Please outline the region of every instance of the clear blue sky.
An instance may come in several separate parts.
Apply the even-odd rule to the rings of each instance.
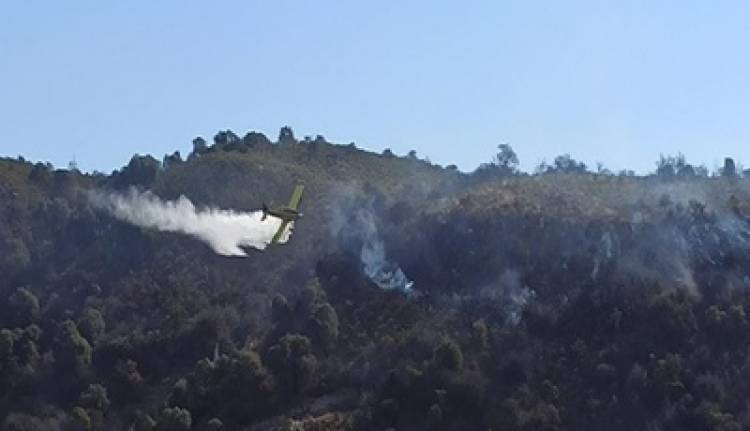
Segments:
[[[750,1],[514,1],[461,2],[227,1],[16,1],[0,4],[0,155],[19,155],[65,167],[74,154],[82,169],[107,171],[125,164],[134,153],[189,152],[191,139],[199,134],[210,140],[218,129],[230,129],[241,135],[250,130],[262,131],[274,140],[281,125],[289,124],[298,136],[322,134],[330,140],[380,151],[388,146],[401,155],[412,149],[440,164],[456,163],[466,171],[489,159],[500,142],[513,145],[526,169],[566,151],[592,165],[598,160],[615,169],[652,170],[659,154],[685,153],[689,161],[713,168],[728,154],[750,167]]]

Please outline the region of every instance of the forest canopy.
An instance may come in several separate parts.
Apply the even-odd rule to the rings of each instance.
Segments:
[[[0,421],[7,430],[384,430],[634,430],[750,430],[750,364],[747,353],[750,346],[750,178],[729,156],[716,172],[689,163],[682,154],[660,156],[652,173],[612,172],[602,165],[593,168],[565,153],[527,173],[519,169],[520,152],[502,143],[486,164],[469,173],[431,163],[413,151],[401,157],[388,150],[378,154],[329,142],[322,136],[297,138],[291,128],[283,127],[275,141],[258,132],[219,131],[212,139],[195,138],[189,155],[136,155],[112,174],[87,173],[14,158],[0,159]],[[247,257],[224,257],[190,235],[135,226],[91,203],[92,193],[118,193],[136,190],[169,202],[185,195],[198,210],[220,208],[243,212],[256,211],[263,202],[283,203],[296,183],[305,183],[304,218],[298,221],[288,243],[261,250],[247,249]]]

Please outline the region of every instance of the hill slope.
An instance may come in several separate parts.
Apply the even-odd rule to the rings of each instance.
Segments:
[[[640,177],[593,174],[579,169],[528,176],[493,167],[469,175],[410,158],[374,154],[316,139],[299,142],[285,132],[275,144],[256,132],[241,138],[222,131],[210,147],[199,141],[189,158],[137,156],[113,175],[85,175],[18,160],[0,159],[0,369],[0,415],[5,429],[253,429],[257,430],[384,429],[749,429],[747,372],[750,240],[748,180],[731,177]],[[287,245],[249,251],[248,258],[224,258],[190,236],[134,227],[91,205],[88,191],[115,192],[137,187],[169,200],[185,195],[197,206],[252,211],[265,202],[284,203],[296,182],[305,183],[304,213]]]

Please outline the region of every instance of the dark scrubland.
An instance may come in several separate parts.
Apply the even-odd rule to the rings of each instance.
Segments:
[[[713,176],[678,157],[661,158],[653,175],[591,171],[566,155],[530,174],[517,172],[515,154],[505,145],[494,160],[469,174],[431,164],[412,153],[405,157],[328,143],[323,137],[298,139],[285,127],[275,143],[256,132],[241,138],[228,131],[218,133],[211,145],[197,138],[190,156],[137,156],[112,175],[63,170],[17,158],[0,160],[0,422],[4,430],[669,430],[750,430],[750,232],[750,181],[729,161]],[[149,189],[165,200],[187,195],[197,206],[255,210],[264,202],[284,203],[295,182],[305,182],[304,217],[297,225],[289,244],[249,252],[248,258],[224,258],[190,236],[136,228],[90,206],[86,190]],[[411,290],[381,288],[365,273],[363,247],[374,241],[383,245],[383,258],[414,283]]]

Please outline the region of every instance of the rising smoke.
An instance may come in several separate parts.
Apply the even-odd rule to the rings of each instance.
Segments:
[[[360,253],[360,258],[362,262],[365,275],[378,286],[387,290],[400,290],[406,293],[410,293],[413,285],[398,265],[386,259],[385,246],[379,235],[371,213],[364,211],[360,211],[357,215],[358,222],[361,227],[363,235],[363,241]]]
[[[338,199],[331,209],[330,220],[330,226],[333,234],[344,248],[354,249],[358,252],[364,274],[375,284],[379,287],[386,290],[395,290],[414,295],[413,283],[405,274],[397,263],[388,259],[384,243],[378,228],[376,212],[373,206],[372,199],[363,198],[360,192],[356,187],[350,185],[341,187],[338,191]]]
[[[495,304],[502,312],[505,319],[505,323],[512,326],[518,325],[522,318],[524,310],[530,301],[534,300],[536,296],[536,292],[521,282],[521,274],[516,270],[505,269],[495,282],[489,284],[479,290],[479,297],[483,302]]]
[[[244,212],[213,208],[197,209],[189,199],[182,195],[175,201],[165,201],[148,191],[144,192],[132,189],[125,193],[107,193],[99,191],[89,192],[89,198],[93,205],[107,211],[118,219],[143,228],[156,229],[162,231],[188,234],[205,242],[218,254],[226,256],[248,256],[242,247],[250,247],[261,250],[267,246],[280,226],[281,220],[271,216],[262,221],[262,211]],[[286,242],[290,235],[293,223],[291,222],[278,242]]]

